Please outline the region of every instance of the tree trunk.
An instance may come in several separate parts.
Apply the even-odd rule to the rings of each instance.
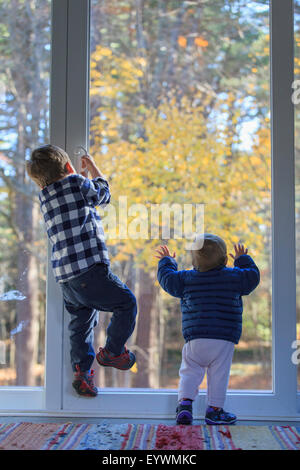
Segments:
[[[152,332],[154,316],[154,307],[156,304],[155,299],[157,294],[157,290],[154,284],[153,276],[140,267],[138,275],[139,290],[138,299],[138,316],[136,338],[136,345],[138,374],[136,376],[134,380],[134,387],[149,388],[152,381],[151,377],[153,373],[151,365],[151,361],[154,356],[155,347],[153,345],[154,336]]]
[[[27,298],[21,301],[17,301],[16,308],[16,326],[20,326],[20,332],[16,334],[16,385],[21,385],[32,386],[36,385],[35,374],[34,368],[37,361],[38,347],[37,343],[39,326],[39,288],[37,258],[21,246],[18,256],[17,268],[18,266],[16,288]],[[35,239],[34,234],[36,230],[37,222],[37,214],[36,207],[34,211],[32,202],[17,194],[16,199],[17,204],[16,209],[17,213],[16,218],[19,230],[22,232],[27,243],[33,246]]]

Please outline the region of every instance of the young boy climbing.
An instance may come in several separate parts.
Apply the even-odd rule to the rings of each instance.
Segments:
[[[167,246],[161,246],[156,257],[160,259],[158,267],[158,280],[162,288],[171,295],[181,299],[182,323],[182,329],[185,342],[182,352],[182,361],[179,373],[180,378],[176,414],[177,424],[191,424],[193,419],[192,404],[198,393],[198,389],[207,370],[207,392],[208,406],[206,410],[205,418],[206,424],[233,424],[237,419],[235,415],[224,411],[224,406],[235,344],[238,344],[242,330],[242,315],[243,309],[242,296],[250,294],[257,286],[260,280],[259,270],[243,245],[234,245],[235,254],[229,254],[234,260],[234,268],[226,267],[228,261],[226,243],[218,236],[206,233],[197,236],[191,247],[193,269],[178,271],[175,258],[176,254],[171,255]]]
[[[82,156],[82,172],[77,174],[67,153],[59,147],[52,145],[45,145],[34,150],[26,165],[27,173],[40,188],[39,198],[48,236],[52,246],[51,260],[55,278],[61,287],[65,306],[70,315],[69,329],[70,333],[70,351],[72,368],[74,373],[73,387],[79,395],[93,397],[98,394],[93,379],[94,371],[90,370],[96,354],[93,347],[94,335],[94,328],[97,324],[99,310],[113,312],[107,331],[106,346],[100,347],[95,359],[102,366],[110,366],[122,370],[129,370],[135,364],[135,355],[124,346],[134,329],[137,311],[136,298],[130,290],[117,276],[112,273],[101,220],[95,206],[110,203],[110,191],[108,182],[89,155]],[[92,179],[87,178],[89,172]]]

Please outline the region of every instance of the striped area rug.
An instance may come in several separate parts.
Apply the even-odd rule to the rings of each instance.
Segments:
[[[0,450],[151,450],[285,450],[300,450],[300,427],[282,426],[208,426],[204,425],[184,426],[155,425],[143,424],[111,424],[104,421],[98,424],[58,423],[31,423],[25,422],[0,424]]]

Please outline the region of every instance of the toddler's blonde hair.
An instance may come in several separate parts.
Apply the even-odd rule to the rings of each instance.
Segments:
[[[191,253],[192,257],[192,261],[193,267],[201,272],[204,272],[215,268],[220,266],[225,265],[227,258],[227,249],[224,240],[216,235],[206,233],[198,236],[195,241],[192,245]]]

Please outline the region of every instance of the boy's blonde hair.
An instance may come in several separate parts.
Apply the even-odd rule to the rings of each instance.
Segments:
[[[199,236],[197,240],[194,243],[194,249],[191,249],[193,267],[201,272],[204,272],[218,267],[226,264],[227,258],[227,250],[225,242],[221,238],[216,235],[206,233]]]
[[[38,185],[43,188],[64,177],[68,174],[66,167],[66,163],[72,164],[68,155],[64,150],[59,147],[49,144],[37,148],[32,152],[30,160],[26,162],[26,170],[30,178]]]

